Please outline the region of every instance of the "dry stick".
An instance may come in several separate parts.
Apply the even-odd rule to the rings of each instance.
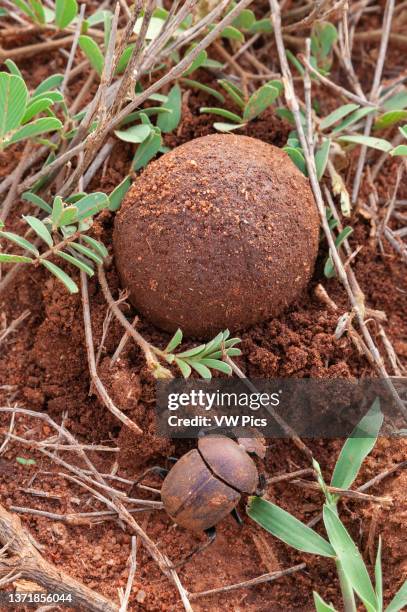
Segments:
[[[13,181],[10,188],[6,198],[3,203],[0,213],[0,220],[4,223],[7,218],[15,199],[17,192],[19,183],[24,172],[26,168],[26,159],[29,154],[31,147],[31,143],[28,141],[25,145],[22,155],[19,162],[13,175]]]
[[[137,541],[136,536],[132,536],[131,541],[131,552],[129,558],[129,562],[130,566],[128,578],[124,595],[121,604],[120,608],[120,612],[127,612],[128,604],[132,588],[137,567],[136,554],[137,556]]]
[[[387,0],[383,20],[383,33],[381,38],[379,56],[376,65],[372,87],[370,94],[370,101],[377,102],[381,84],[381,80],[389,38],[394,8],[395,0]],[[359,155],[352,193],[352,201],[355,205],[359,192],[363,170],[366,159],[367,147],[362,145]],[[373,125],[373,113],[367,116],[365,125],[364,134],[365,138],[369,136]]]
[[[184,607],[187,612],[193,612],[187,596],[187,592],[182,585],[176,572],[172,567],[170,560],[162,553],[131,515],[129,511],[120,500],[118,496],[127,497],[120,492],[107,486],[102,476],[97,470],[84,451],[78,445],[75,449],[91,471],[95,478],[96,482],[86,475],[83,470],[65,462],[58,457],[41,448],[40,451],[52,460],[61,465],[71,472],[79,475],[82,479],[109,491],[112,497],[112,501],[104,497],[104,503],[115,510],[122,522],[126,524],[132,532],[139,536],[145,547],[150,555],[155,561],[164,575],[174,582],[180,594]],[[41,419],[45,421],[67,439],[71,444],[76,445],[78,444],[74,437],[63,425],[59,426],[49,415],[32,411],[27,409],[21,408],[0,407],[0,413],[10,413],[14,412]],[[59,475],[66,478],[69,475],[60,473]],[[23,438],[21,441],[27,443]],[[77,481],[78,485],[83,483]]]
[[[112,367],[118,359],[121,353],[124,349],[130,336],[128,331],[126,330],[121,339],[111,359],[110,363],[110,367]],[[136,314],[131,325],[134,329],[139,319],[137,315]]]
[[[100,511],[96,512],[78,513],[58,514],[27,507],[14,506],[10,506],[9,510],[17,514],[27,514],[35,516],[40,516],[71,525],[79,526],[82,525],[90,526],[107,521],[116,521],[118,515],[116,511],[112,510]],[[150,512],[155,509],[144,507],[146,508],[135,508],[127,510],[132,514],[143,512]]]
[[[8,445],[12,433],[14,428],[15,418],[15,413],[12,413],[12,414],[8,431],[2,444],[0,447],[0,456],[4,453]]]
[[[346,497],[358,501],[365,501],[382,504],[392,504],[393,502],[392,498],[388,497],[382,497],[371,495],[365,494],[361,492],[357,491],[330,486],[326,485],[327,490],[332,493],[338,494],[342,497]],[[312,482],[299,479],[300,480],[293,480],[291,483],[299,487],[318,491],[323,493],[319,484],[315,482]]]
[[[274,31],[284,84],[284,90],[287,103],[294,116],[297,130],[306,161],[309,178],[319,213],[323,230],[325,234],[337,274],[347,293],[355,313],[366,344],[371,353],[378,371],[382,377],[386,379],[387,385],[404,418],[407,418],[407,410],[397,393],[388,375],[381,356],[365,323],[363,308],[354,294],[345,269],[336,247],[326,215],[325,206],[319,182],[317,176],[314,158],[310,154],[308,144],[301,121],[299,105],[294,89],[291,73],[286,56],[281,30],[281,18],[279,6],[277,0],[270,0],[274,27]]]
[[[253,579],[238,583],[204,591],[189,594],[191,600],[194,600],[200,597],[210,596],[210,595],[227,592],[241,588],[245,588],[255,586],[266,582],[270,582],[285,576],[287,576],[307,568],[305,563],[300,564],[292,567],[285,570],[264,574]]]
[[[269,478],[266,482],[267,485],[271,485],[279,483],[283,481],[291,480],[298,477],[315,473],[313,468],[306,468],[298,470],[292,472],[283,474]]]
[[[377,104],[371,101],[365,99],[353,93],[341,86],[335,83],[329,79],[318,72],[308,61],[306,57],[302,53],[299,56],[302,62],[312,75],[318,78],[319,81],[331,89],[336,93],[362,106],[365,106],[373,108],[377,108]]]
[[[85,13],[86,5],[81,3],[80,10],[78,20],[76,26],[74,37],[69,55],[67,64],[64,75],[63,81],[61,85],[61,92],[64,93],[66,87],[69,79],[73,64],[80,34]]]
[[[134,339],[143,352],[147,362],[147,366],[154,371],[159,367],[162,368],[152,350],[154,347],[147,342],[136,329],[134,329],[119,308],[113,298],[108,285],[103,267],[104,266],[98,265],[98,276],[102,291],[107,302],[113,313],[123,326]]]
[[[407,468],[407,460],[395,465],[374,477],[356,489],[357,492],[363,492],[369,488],[378,484],[387,477],[391,475],[400,469]],[[312,527],[316,525],[323,517],[322,512],[308,522],[306,526]]]
[[[49,592],[56,592],[72,596],[76,607],[83,607],[88,610],[99,612],[118,612],[119,608],[115,603],[84,585],[44,559],[33,544],[30,536],[23,527],[19,518],[9,513],[0,504],[0,542],[8,545],[8,558],[0,557],[0,572],[5,574],[11,571],[18,573],[25,579],[33,581],[41,585]]]
[[[359,32],[355,34],[354,39],[360,41],[367,42],[371,43],[382,39],[383,32],[381,28],[378,30],[371,30],[364,32]],[[390,41],[397,44],[402,47],[407,47],[407,36],[401,34],[390,32],[389,37]]]
[[[19,317],[12,321],[8,327],[2,332],[0,334],[0,344],[12,333],[16,330],[23,321],[31,314],[29,310],[25,310]]]
[[[89,371],[91,376],[92,382],[99,396],[109,411],[113,414],[126,426],[137,435],[141,435],[143,433],[141,428],[124,414],[121,410],[116,407],[105,388],[97,373],[91,324],[89,297],[86,273],[81,271],[81,290],[86,347],[87,351]]]
[[[6,50],[0,49],[0,63],[3,63],[6,59],[10,59],[14,60],[21,57],[31,57],[37,53],[58,49],[71,45],[74,39],[74,36],[70,36],[46,42],[29,45],[13,49]]]

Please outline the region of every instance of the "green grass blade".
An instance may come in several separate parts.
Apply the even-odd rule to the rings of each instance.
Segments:
[[[341,119],[359,108],[359,104],[346,104],[341,106],[333,111],[320,121],[320,129],[323,130],[328,128]]]
[[[379,150],[383,152],[389,152],[392,148],[391,143],[386,140],[374,137],[370,137],[361,135],[354,135],[352,136],[342,136],[338,138],[338,141],[347,143],[356,144],[360,145],[365,146]]]
[[[344,573],[349,582],[354,590],[366,606],[369,612],[373,612],[377,610],[377,599],[369,575],[362,557],[357,547],[336,513],[330,506],[324,504],[323,514],[323,518],[326,530],[331,544],[335,551]]]
[[[78,243],[72,242],[70,246],[94,262],[99,265],[103,263],[103,259],[97,254],[94,251],[83,245]]]
[[[374,447],[381,427],[383,422],[383,415],[380,409],[380,400],[376,399],[367,413],[356,427],[349,438],[345,442],[335,466],[331,482],[332,486],[345,489],[349,488],[356,478],[364,460]]]
[[[281,508],[270,502],[259,497],[250,497],[247,509],[248,515],[262,527],[287,544],[298,550],[312,554],[319,555],[326,557],[335,557],[335,551],[331,545],[325,539],[312,529]]]
[[[74,257],[71,255],[67,253],[58,250],[57,254],[58,256],[67,261],[81,270],[82,270],[91,277],[94,275],[94,271],[92,267],[83,261]]]
[[[200,113],[211,114],[217,115],[227,119],[233,122],[238,124],[242,123],[242,118],[236,114],[232,112],[222,108],[214,107],[200,107]]]
[[[166,353],[172,353],[172,351],[176,349],[181,343],[182,342],[183,334],[181,329],[177,329],[177,330],[169,342],[164,351]]]
[[[383,608],[383,588],[382,565],[381,555],[382,551],[382,540],[379,536],[379,540],[377,552],[375,564],[375,587],[376,595],[378,602],[378,612],[382,612]]]
[[[129,189],[131,185],[131,177],[127,176],[109,195],[109,211],[116,211],[120,208],[121,204]]]
[[[404,609],[407,605],[407,579],[400,589],[396,594],[386,609],[386,612],[398,612]]]
[[[328,604],[322,599],[318,593],[314,591],[313,594],[314,603],[316,612],[336,612],[335,608],[330,604]]]
[[[104,258],[108,256],[108,251],[104,244],[91,237],[87,235],[82,235],[82,240],[91,246],[96,252],[97,253],[99,253],[102,258]]]

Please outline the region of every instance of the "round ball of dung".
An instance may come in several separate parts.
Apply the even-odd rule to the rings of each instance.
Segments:
[[[238,330],[266,320],[277,315],[299,298],[311,277],[318,249],[319,221],[315,202],[308,181],[284,151],[257,139],[243,136],[220,134],[197,138],[172,150],[150,164],[129,190],[115,221],[114,246],[116,264],[123,287],[128,289],[130,301],[139,312],[159,328],[171,332],[180,327],[186,335],[208,339],[223,329]]]

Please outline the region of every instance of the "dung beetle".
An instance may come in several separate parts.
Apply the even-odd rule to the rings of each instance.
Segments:
[[[236,442],[228,436],[202,436],[198,442],[198,448],[191,450],[179,459],[165,477],[161,490],[161,497],[165,510],[177,524],[189,530],[197,532],[205,531],[208,537],[208,542],[200,550],[210,544],[216,538],[216,525],[230,513],[240,525],[242,522],[236,510],[241,494],[263,494],[257,488],[262,479],[259,475],[255,464],[243,445]]]

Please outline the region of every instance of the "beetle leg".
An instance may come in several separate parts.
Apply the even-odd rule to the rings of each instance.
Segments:
[[[259,481],[258,486],[255,492],[255,495],[261,497],[265,494],[267,486],[267,481],[266,477],[264,473],[260,473],[259,476]]]
[[[194,556],[199,553],[203,552],[209,545],[213,543],[216,538],[216,525],[205,530],[204,531],[208,538],[206,542],[198,546],[181,561],[176,564],[172,564],[172,569],[177,569],[182,566]]]
[[[243,525],[243,521],[239,513],[235,507],[230,513],[239,526]]]
[[[128,492],[128,496],[130,496],[133,490],[145,477],[147,475],[152,472],[154,472],[158,474],[161,478],[166,478],[164,477],[168,474],[169,470],[160,466],[152,466],[144,471],[132,484],[129,491]]]

